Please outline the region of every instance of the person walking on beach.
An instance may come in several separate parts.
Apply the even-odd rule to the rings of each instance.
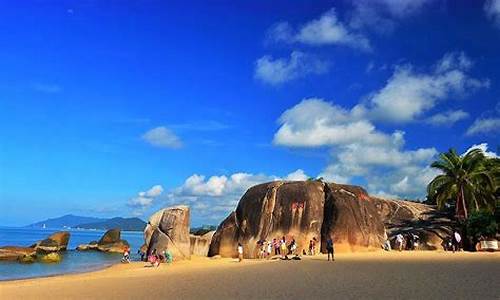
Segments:
[[[276,238],[274,238],[273,241],[273,246],[275,251],[275,255],[280,255],[280,244]]]
[[[130,263],[130,250],[129,248],[125,248],[122,259],[121,260],[122,263]]]
[[[329,237],[326,242],[326,247],[328,255],[328,261],[330,261],[330,254],[332,258],[332,261],[335,261],[334,256],[334,243],[332,238],[330,237]]]
[[[399,251],[401,252],[403,248],[403,243],[404,239],[402,234],[400,232],[396,237],[396,245]]]
[[[292,240],[289,246],[289,254],[291,255],[295,255],[295,251],[297,248],[297,246],[294,238],[292,238]]]
[[[266,255],[268,259],[270,258],[272,254],[273,244],[270,240],[267,244],[267,248]]]
[[[286,259],[287,257],[287,247],[285,238],[284,236],[280,243],[280,250],[282,258]]]
[[[156,249],[155,248],[151,254],[150,254],[148,258],[148,262],[154,267],[159,267],[160,263],[159,257],[158,257]]]
[[[452,237],[452,247],[453,253],[460,250],[461,236],[458,232],[459,231],[455,230]]]
[[[237,251],[238,253],[238,260],[240,263],[243,259],[243,247],[241,243],[238,243]]]

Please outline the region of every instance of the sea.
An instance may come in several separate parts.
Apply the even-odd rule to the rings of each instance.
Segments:
[[[67,251],[62,252],[62,260],[58,263],[41,263],[37,262],[29,264],[22,264],[15,261],[14,262],[0,261],[0,281],[9,280],[51,276],[72,273],[77,273],[93,271],[105,268],[120,262],[122,254],[105,253],[94,251],[78,251],[74,250],[78,245],[88,243],[92,241],[99,240],[105,232],[100,230],[70,230],[70,239]],[[29,246],[37,242],[46,238],[53,233],[62,229],[44,229],[22,228],[0,227],[0,246]],[[131,246],[131,255],[132,260],[138,260],[139,258],[137,251],[144,242],[143,232],[134,232],[122,231],[121,238],[128,241]]]

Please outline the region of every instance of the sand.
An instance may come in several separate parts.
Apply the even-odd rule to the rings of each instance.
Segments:
[[[325,256],[307,257],[300,261],[260,260],[245,260],[241,264],[231,259],[212,259],[196,257],[189,261],[178,262],[171,266],[163,265],[159,268],[144,267],[144,263],[138,262],[125,265],[117,265],[107,269],[95,272],[34,279],[0,282],[0,299],[199,299],[340,299],[379,298],[434,299],[438,298],[471,299],[500,299],[500,253],[481,253],[409,252],[382,252],[338,254],[335,262],[327,262]]]

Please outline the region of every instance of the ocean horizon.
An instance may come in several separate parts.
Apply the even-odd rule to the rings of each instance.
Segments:
[[[85,244],[95,240],[99,240],[105,232],[104,230],[97,230],[67,229],[71,234],[68,246],[68,250],[61,252],[62,256],[62,260],[58,263],[49,263],[51,264],[37,262],[30,264],[21,264],[16,261],[0,261],[0,281],[32,278],[93,271],[105,268],[115,264],[120,263],[121,254],[113,253],[104,253],[96,251],[75,251],[76,247],[81,244]],[[26,247],[46,238],[53,233],[63,229],[41,229],[21,227],[10,227],[0,226],[0,246],[19,246]],[[121,238],[128,241],[131,247],[131,251],[132,259],[138,259],[137,251],[144,242],[143,236],[143,232],[122,231]]]

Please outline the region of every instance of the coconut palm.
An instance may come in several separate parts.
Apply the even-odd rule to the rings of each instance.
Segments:
[[[493,211],[496,203],[496,198],[495,194],[498,188],[498,161],[493,161],[485,156],[481,149],[474,149],[461,156],[452,148],[448,151],[439,155],[439,159],[431,164],[431,167],[438,169],[443,172],[433,179],[428,186],[428,192],[429,198],[434,199],[441,209],[447,202],[454,202],[456,210],[456,215],[458,218],[467,219],[469,210],[476,211],[483,208]]]

